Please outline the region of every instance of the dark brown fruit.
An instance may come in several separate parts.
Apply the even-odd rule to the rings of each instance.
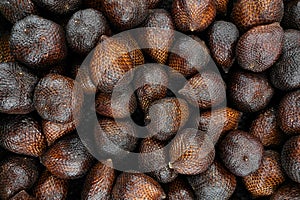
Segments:
[[[278,112],[278,120],[280,128],[287,134],[295,135],[299,134],[300,130],[300,90],[296,90],[296,91],[288,93],[288,94],[284,96],[279,105]]]
[[[265,147],[270,146],[278,145],[281,144],[283,138],[283,134],[279,127],[279,125],[277,121],[277,111],[276,109],[272,107],[264,111],[260,114],[257,117],[252,123],[249,133],[258,138]]]
[[[103,0],[85,0],[81,3],[83,3],[83,7],[86,8],[91,8],[97,10],[101,12],[103,11],[103,6],[102,8],[101,1]]]
[[[216,8],[217,14],[224,15],[228,14],[227,13],[228,6],[229,0],[214,0],[214,1]]]
[[[159,4],[161,0],[147,0],[148,8],[151,9],[156,8],[158,4]]]
[[[0,63],[5,62],[13,62],[15,61],[11,51],[9,43],[10,36],[9,34],[5,34],[0,36]]]
[[[284,31],[277,22],[272,24],[259,26],[255,27],[251,29],[243,35],[240,38],[238,42],[236,52],[237,60],[240,66],[244,69],[255,72],[261,72],[266,70],[272,66],[278,59],[282,51]]]
[[[38,81],[37,77],[24,67],[16,63],[9,62],[11,63],[0,63],[0,112],[10,114],[26,114],[31,112],[35,110],[33,103],[33,94],[34,88]]]
[[[236,177],[225,169],[221,164],[215,161],[206,171],[198,175],[194,176],[190,176],[188,177],[188,181],[194,190],[196,195],[197,199],[205,200],[216,199],[228,199],[232,195],[235,190],[236,186]]]
[[[4,0],[0,2],[0,11],[6,19],[10,21],[12,23],[14,23],[28,16],[33,14],[37,14],[37,10],[36,7],[31,0]]]
[[[15,195],[11,198],[9,199],[12,200],[36,200],[36,198],[31,196],[24,190],[21,191]]]
[[[147,113],[150,105],[155,101],[163,98],[166,97],[168,85],[168,75],[161,65],[155,64],[151,65],[148,65],[140,67],[135,74],[135,88],[139,88],[136,91],[138,101],[139,101],[140,108],[145,112],[143,113]]]
[[[238,111],[228,107],[224,108],[221,108],[216,110],[200,112],[200,117],[199,115],[196,119],[196,124],[199,130],[206,132],[211,138],[213,143],[216,144],[218,141],[221,135],[231,130],[234,130],[238,128],[238,125],[242,115],[242,113]]]
[[[263,154],[263,146],[259,140],[246,132],[237,130],[230,132],[220,144],[219,149],[220,156],[222,160],[225,165],[231,172],[237,176],[246,176],[256,171],[260,166]]]
[[[269,103],[274,94],[274,90],[270,83],[269,83],[267,78],[263,75],[249,72],[241,71],[237,71],[232,74],[228,86],[228,91],[229,95],[228,96],[231,101],[237,109],[243,112],[255,112],[260,110],[266,107]]]
[[[83,100],[83,94],[82,90],[79,86],[74,80],[67,77],[56,74],[49,74],[40,80],[35,88],[34,97],[34,104],[37,111],[42,118],[53,122],[62,123],[68,123],[74,120],[78,117]]]
[[[97,199],[106,200],[110,200],[110,197],[114,182],[116,175],[112,165],[113,165],[111,160],[107,160],[107,161],[100,162],[94,165],[87,176],[84,184],[82,192],[81,197],[82,200],[92,200]]]
[[[295,183],[292,183],[284,185],[277,190],[271,197],[270,200],[295,200],[300,199],[300,184]]]
[[[267,24],[275,22],[280,22],[283,16],[284,12],[284,5],[282,0],[261,0],[263,1],[256,0],[252,1],[246,0],[238,0],[234,5],[231,15],[233,22],[237,25],[239,29],[244,30],[248,30],[253,27],[264,24]]]
[[[224,21],[218,21],[214,22],[209,31],[209,44],[212,55],[212,56],[218,65],[223,69],[226,74],[229,70],[233,64],[235,60],[235,50],[236,46],[239,36],[239,32],[237,28],[233,23]]]
[[[95,94],[97,90],[97,88],[91,79],[91,76],[89,72],[89,68],[87,65],[83,64],[81,65],[77,65],[73,67],[72,72],[72,78],[74,78],[76,80],[83,90],[84,94]]]
[[[178,131],[178,130],[184,126],[188,119],[189,115],[189,110],[187,102],[182,99],[172,98],[174,97],[168,97],[170,98],[165,98],[154,102],[150,105],[149,110],[146,114],[145,122],[150,122],[147,127],[147,128],[153,137],[160,140],[167,140],[174,136]]]
[[[117,179],[114,187],[112,193],[112,198],[115,199],[146,199],[161,200],[166,198],[166,195],[161,187],[155,180],[148,176],[144,174],[136,173],[122,173]]]
[[[298,47],[300,47],[300,32],[299,30],[291,29],[287,29],[289,30],[285,30],[284,35],[283,52],[283,54],[291,49]]]
[[[298,0],[293,0],[285,4],[284,11],[284,16],[282,20],[282,23],[285,28],[294,28],[300,30],[300,1]]]
[[[186,180],[180,177],[179,177],[175,179],[175,180],[168,184],[168,190],[167,197],[168,195],[168,200],[195,200],[193,192],[190,186],[186,181]]]
[[[139,40],[144,41],[142,47],[149,47],[145,51],[154,61],[158,63],[165,64],[168,58],[168,53],[171,46],[173,42],[174,36],[174,27],[171,16],[166,10],[162,9],[154,9],[149,11],[149,14],[146,20],[143,24],[143,27],[150,28],[143,30],[145,34],[141,34],[142,38]]]
[[[214,159],[215,155],[215,151],[214,146],[209,136],[203,132],[193,129],[188,128],[181,131],[172,141],[171,147],[169,152],[170,156],[170,160],[171,160],[169,164],[170,168],[181,174],[192,175],[198,174],[204,172],[212,163]]]
[[[280,59],[271,70],[270,75],[270,80],[275,87],[284,91],[296,89],[300,88],[300,47],[296,47],[285,52]]]
[[[45,66],[53,65],[58,63],[64,59],[67,54],[67,50],[64,32],[61,26],[51,21],[35,15],[31,15],[15,23],[12,29],[10,40],[10,44],[11,50],[16,59],[17,60],[33,68],[41,69]]]
[[[175,70],[174,73],[177,72],[181,73],[182,75],[186,77],[194,75],[200,71],[207,65],[210,60],[210,52],[206,45],[204,41],[203,41],[198,37],[193,35],[189,37],[182,37],[176,38],[169,57],[169,67]]]
[[[212,71],[205,71],[200,74],[196,74],[196,75],[189,79],[185,86],[178,92],[181,95],[191,104],[201,109],[205,109],[216,106],[223,102],[225,98],[226,95],[225,84],[221,76],[216,73]]]
[[[247,189],[252,195],[254,197],[268,196],[273,194],[278,186],[282,184],[285,180],[285,176],[281,168],[280,159],[280,154],[274,151],[270,150],[269,151],[265,151],[262,160],[262,162],[258,170],[243,178],[244,183]]]
[[[134,66],[133,61],[130,54],[128,50],[128,46],[121,40],[117,38],[112,38],[102,37],[103,41],[96,47],[90,66],[90,70],[93,83],[95,84],[100,91],[107,93],[112,93],[114,86],[121,80],[124,82],[122,79]]]
[[[197,0],[174,0],[172,6],[172,15],[175,23],[178,30],[186,32],[190,31],[194,31],[199,32],[204,30],[211,24],[214,19],[216,15],[216,7],[214,1],[215,0],[205,0],[201,1]]]
[[[55,0],[33,0],[37,5],[50,12],[55,15],[56,14],[62,15],[64,14],[68,14],[75,11],[80,7],[82,0],[67,0],[63,1]]]
[[[66,199],[68,191],[68,181],[56,177],[49,172],[48,171],[44,171],[40,177],[35,187],[34,188],[34,194],[37,199],[42,200],[48,200],[53,199],[58,200],[62,200]]]
[[[300,183],[300,159],[300,136],[294,136],[285,143],[282,149],[281,156],[281,162],[282,166],[285,171],[285,172],[289,177],[289,178],[298,183]]]
[[[27,190],[31,188],[38,178],[39,175],[38,170],[37,163],[32,159],[27,157],[11,156],[6,158],[6,159],[1,161],[0,168],[0,198],[4,200],[7,200],[22,190]]]
[[[48,149],[46,153],[42,155],[40,159],[42,164],[54,175],[59,178],[66,179],[75,179],[84,176],[91,166],[93,159],[78,137],[71,136],[66,138],[61,139]]]
[[[38,122],[34,119],[29,116],[23,115],[14,115],[4,118],[0,123],[0,145],[4,148],[12,152],[25,155],[37,157],[41,155],[45,151],[47,146],[46,139],[44,135]]]
[[[45,136],[48,146],[50,146],[58,139],[69,133],[70,133],[76,129],[76,124],[73,120],[73,122],[65,123],[58,123],[50,121],[44,120],[42,122],[42,126],[43,132]]]
[[[142,140],[140,148],[139,160],[139,164],[142,170],[146,170],[149,171],[150,169],[149,175],[159,182],[163,183],[167,183],[171,182],[177,177],[177,173],[172,169],[169,168],[168,163],[168,153],[164,147],[165,147],[166,143],[160,141],[153,138],[147,138]],[[154,169],[156,170],[151,170]]]
[[[96,109],[97,113],[103,116],[113,118],[113,119],[118,118],[123,118],[130,117],[131,114],[136,110],[137,106],[137,100],[131,87],[117,87],[114,90],[113,96],[112,94],[102,93],[98,93],[95,100],[96,104]]]
[[[74,52],[85,55],[89,53],[96,46],[99,41],[101,36],[110,34],[110,29],[106,20],[106,19],[102,13],[96,10],[92,9],[84,9],[86,10],[81,10],[73,14],[66,27],[66,35],[68,43],[70,47]]]
[[[117,121],[117,122],[112,119],[101,119],[95,129],[94,135],[98,150],[103,158],[110,158],[114,161],[116,160],[118,161],[126,156],[128,152],[133,151],[136,147],[138,140],[135,136],[136,136],[136,131],[133,123],[125,121]]]
[[[141,24],[146,18],[148,14],[148,5],[146,0],[103,0],[102,3],[103,8],[106,15],[111,23],[112,24],[117,28],[121,30],[124,30],[133,28]]]

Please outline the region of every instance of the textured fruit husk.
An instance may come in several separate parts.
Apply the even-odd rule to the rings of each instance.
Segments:
[[[45,10],[49,12],[53,15],[66,15],[75,11],[79,9],[81,5],[82,1],[83,0],[71,0],[61,1],[43,0],[33,0],[34,3]]]
[[[90,94],[95,94],[97,90],[97,88],[93,82],[90,75],[88,66],[84,65],[77,65],[73,67],[72,72],[72,78],[74,78],[76,80],[83,90],[84,93],[89,95]]]
[[[295,200],[300,198],[300,185],[297,183],[289,183],[280,187],[270,198],[270,200],[282,200],[291,199],[295,199]]]
[[[285,28],[292,28],[300,30],[300,9],[299,0],[292,0],[288,2],[287,2],[284,7],[284,16],[282,20],[282,23]]]
[[[299,30],[291,29],[287,29],[286,31],[285,29],[284,35],[283,50],[282,52],[283,54],[291,49],[298,47],[300,47],[300,32]]]
[[[28,194],[25,190],[21,190],[20,192],[15,195],[11,198],[9,199],[12,200],[36,200],[36,198]]]
[[[168,184],[168,188],[167,191],[168,191],[167,195],[169,200],[191,200],[195,199],[194,194],[192,189],[185,179],[183,177],[179,177],[175,179],[175,180]]]
[[[1,35],[0,40],[0,63],[5,62],[14,62],[15,60],[11,52],[10,46],[9,44],[9,40],[10,36],[7,34],[3,35]]]

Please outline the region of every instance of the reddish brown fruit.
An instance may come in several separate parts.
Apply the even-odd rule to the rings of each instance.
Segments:
[[[72,136],[70,137],[64,138],[55,143],[50,149],[48,149],[46,153],[42,155],[40,159],[42,164],[54,175],[59,178],[66,179],[75,179],[84,176],[91,166],[93,158],[89,153],[82,143],[79,138]]]
[[[174,0],[172,6],[172,15],[175,23],[178,30],[186,32],[190,31],[194,31],[199,32],[204,30],[211,24],[214,19],[216,15],[216,9],[215,5],[214,0],[205,0],[201,1],[197,0]]]
[[[278,59],[282,51],[283,41],[284,32],[279,23],[273,23],[273,24],[258,26],[251,29],[243,35],[240,38],[238,42],[236,52],[237,60],[241,68],[254,72],[262,72],[266,70],[272,66]]]
[[[39,173],[38,172],[37,162],[31,158],[26,157],[12,156],[11,156],[6,158],[6,159],[1,161],[0,168],[0,198],[4,200],[7,200],[22,190],[27,190],[31,188],[38,178]]]
[[[284,35],[283,50],[283,54],[284,54],[291,49],[298,47],[300,47],[300,32],[299,30],[291,29],[287,29],[289,30],[285,30]]]
[[[117,179],[115,185],[113,189],[112,194],[113,199],[146,199],[161,200],[166,198],[166,195],[161,187],[155,180],[148,176],[144,174],[136,173],[122,173]]]
[[[157,6],[160,2],[162,0],[147,0],[148,7],[149,9],[153,9],[157,7]]]
[[[179,99],[171,97],[170,98],[166,98],[153,102],[150,106],[149,110],[146,114],[145,122],[150,122],[147,127],[147,128],[153,137],[160,140],[167,140],[174,136],[178,131],[178,130],[184,126],[188,119],[189,115],[189,110],[187,102],[182,99]]]
[[[188,181],[194,190],[196,195],[197,199],[209,200],[212,199],[228,199],[232,195],[235,190],[236,186],[236,177],[225,169],[221,164],[215,161],[206,171],[198,175],[194,176],[190,176],[188,177]]]
[[[168,152],[164,148],[166,144],[165,142],[160,141],[153,138],[145,138],[147,139],[143,139],[141,143],[140,148],[139,164],[142,170],[146,170],[149,171],[150,169],[149,175],[159,182],[164,183],[172,182],[177,176],[177,174],[174,170],[169,168],[168,163]],[[148,153],[152,153],[150,155],[146,154]],[[156,169],[154,170],[151,169]]]
[[[296,91],[288,93],[288,94],[284,96],[279,105],[278,112],[278,120],[280,128],[287,134],[295,135],[299,134],[300,130],[300,90],[296,90]]]
[[[283,134],[279,127],[277,120],[277,112],[275,108],[271,108],[264,111],[260,114],[257,117],[252,123],[249,133],[254,136],[258,138],[264,146],[272,146],[281,144],[283,138]]]
[[[35,88],[33,101],[36,109],[39,114],[43,119],[59,123],[68,123],[76,119],[79,115],[81,106],[83,102],[83,94],[82,90],[79,86],[74,80],[64,76],[56,74],[49,74],[40,80]]]
[[[204,172],[212,163],[214,159],[215,155],[215,151],[214,146],[209,136],[203,132],[193,129],[188,128],[181,131],[172,141],[171,147],[169,152],[170,156],[170,160],[171,160],[169,164],[170,168],[181,174],[192,175],[198,174]]]
[[[178,92],[181,95],[191,104],[202,109],[207,109],[211,107],[217,106],[225,100],[226,93],[225,88],[225,84],[221,76],[216,73],[212,71],[206,71],[204,72],[196,75],[189,79],[185,86]]]
[[[186,181],[186,180],[180,177],[179,177],[175,179],[175,180],[168,184],[168,190],[167,197],[168,195],[168,200],[195,200],[193,192],[190,186]]]
[[[45,151],[47,146],[45,137],[38,122],[34,119],[29,116],[23,115],[9,116],[3,119],[0,123],[0,143],[2,147],[12,152],[25,155],[37,157],[41,155]]]
[[[292,183],[284,185],[277,190],[271,197],[270,200],[287,200],[287,199],[291,200],[295,200],[300,199],[300,184],[295,183]]]
[[[27,69],[19,64],[10,62],[11,63],[0,63],[0,112],[8,114],[26,114],[31,112],[35,110],[33,103],[33,94],[34,88],[38,81],[38,77],[33,74]]]
[[[54,15],[57,14],[62,15],[71,13],[77,10],[81,5],[82,0],[70,0],[60,1],[54,0],[56,1],[50,0],[33,0],[33,2],[37,5],[50,12]]]
[[[264,152],[263,159],[262,157],[262,162],[258,170],[251,174],[247,176],[243,177],[243,180],[245,185],[247,189],[252,195],[254,197],[268,196],[273,194],[278,186],[282,184],[285,180],[285,176],[281,168],[280,160],[280,156],[277,152],[269,150],[269,151]]]
[[[223,69],[226,74],[229,70],[233,64],[235,60],[235,50],[236,46],[239,36],[239,32],[237,28],[233,23],[224,21],[216,21],[211,27],[209,31],[209,43],[212,56],[219,66]]]
[[[35,200],[37,199],[31,196],[24,190],[23,190],[21,191],[15,195],[11,198],[9,199],[12,200]]]
[[[263,75],[249,72],[241,71],[237,71],[232,74],[229,82],[228,87],[229,98],[234,105],[237,109],[243,112],[255,112],[264,109],[269,103],[274,94],[274,90],[270,83],[269,83],[267,78]]]
[[[80,65],[75,65],[72,70],[72,78],[74,78],[76,80],[83,90],[84,94],[95,94],[97,90],[97,88],[93,82],[90,75],[88,66],[84,64]]]
[[[10,48],[9,41],[10,36],[9,34],[5,34],[0,36],[0,63],[5,62],[13,62],[15,61]]]
[[[300,153],[300,136],[294,136],[285,143],[282,149],[281,156],[281,162],[282,166],[285,171],[285,172],[289,177],[289,178],[298,183],[300,183],[300,171],[299,173],[300,165],[300,159],[299,161]]]
[[[235,131],[231,131],[220,144],[219,148],[220,156],[224,164],[231,172],[237,176],[246,176],[254,172],[259,168],[263,154],[263,146],[258,139],[244,131],[237,130]]]
[[[110,160],[106,160],[108,161],[100,162],[94,165],[87,176],[86,180],[85,181],[82,192],[81,197],[82,200],[91,200],[95,199],[108,200],[110,199],[111,193],[116,175],[112,165],[112,161]]]
[[[186,77],[194,75],[200,71],[207,65],[210,60],[210,55],[209,50],[206,45],[204,41],[203,41],[198,37],[193,35],[189,37],[191,38],[186,37],[182,37],[176,38],[176,41],[175,41],[170,54],[169,60],[169,64],[170,68],[175,69],[174,73],[177,72],[181,73],[182,75]]]
[[[111,23],[112,24],[117,28],[121,30],[124,30],[133,28],[141,24],[146,18],[148,14],[148,5],[146,0],[130,0],[132,1],[126,0],[103,0],[102,3],[103,8],[106,15]]]
[[[10,40],[10,47],[15,59],[33,68],[41,69],[51,65],[57,64],[65,58],[67,54],[67,50],[64,31],[61,26],[51,21],[35,15],[31,15],[15,23],[12,29]]]
[[[66,199],[68,191],[68,181],[66,180],[60,179],[56,177],[49,172],[48,171],[44,171],[40,177],[34,189],[34,194],[37,199],[42,200],[48,200],[53,199],[58,200],[62,200]]]
[[[33,14],[37,14],[37,10],[36,7],[31,0],[4,0],[0,2],[0,11],[7,20],[14,24],[16,22],[28,16]]]
[[[217,14],[224,15],[228,14],[227,13],[227,9],[229,1],[230,0],[214,0],[214,1],[216,8]]]
[[[256,0],[251,1],[247,0],[238,0],[234,5],[231,15],[233,22],[237,25],[239,29],[244,30],[248,30],[253,27],[264,24],[267,24],[275,22],[280,22],[283,16],[284,10],[284,5],[282,0],[264,0],[260,1]]]
[[[282,23],[285,28],[294,28],[300,30],[300,7],[299,0],[292,0],[285,4],[284,11],[284,16],[282,20]]]

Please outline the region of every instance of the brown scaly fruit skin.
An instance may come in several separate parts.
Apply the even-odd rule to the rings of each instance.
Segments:
[[[153,138],[145,138],[147,139],[143,139],[140,145],[140,151],[139,164],[141,167],[141,169],[149,171],[149,169],[157,169],[148,173],[152,177],[159,182],[163,183],[167,183],[171,182],[177,177],[177,173],[172,169],[170,169],[167,162],[168,162],[168,153],[164,148],[166,144],[165,142],[160,141]],[[145,153],[151,153],[150,157]]]
[[[299,159],[300,155],[300,136],[294,136],[285,143],[282,149],[281,156],[281,163],[283,168],[285,172],[288,176],[290,178],[294,181],[298,183],[300,183],[300,175],[299,171],[300,161]]]
[[[300,31],[298,30],[292,29],[288,29],[286,30],[285,30],[284,34],[283,51],[282,49],[283,54],[284,54],[291,49],[298,47],[300,47]]]
[[[63,60],[67,54],[67,49],[64,32],[61,26],[51,21],[35,15],[31,15],[15,23],[13,27],[11,32],[10,43],[10,47],[15,59],[33,68],[42,69],[48,66],[56,64]]]
[[[215,6],[216,6],[216,10],[218,15],[222,15],[223,16],[227,14],[227,9],[229,1],[230,0],[214,0]]]
[[[278,122],[281,129],[287,134],[291,135],[295,135],[299,134],[300,130],[300,102],[300,90],[296,90],[285,95],[279,104],[278,113]]]
[[[54,0],[56,1],[48,0],[33,0],[34,3],[40,7],[50,12],[54,15],[56,14],[61,15],[63,15],[68,14],[77,10],[81,6],[82,0],[70,0],[60,1]]]
[[[266,151],[265,150],[262,160],[262,162],[258,170],[254,172],[247,176],[243,177],[243,181],[247,189],[252,195],[252,196],[256,198],[259,197],[272,195],[275,191],[278,186],[282,184],[285,180],[285,176],[281,168],[280,159],[280,154],[274,151],[270,150]]]
[[[13,24],[22,19],[28,16],[33,14],[37,14],[37,10],[36,7],[31,0],[4,0],[0,2],[0,11],[6,19],[13,23]]]
[[[184,87],[178,92],[181,95],[191,104],[196,107],[198,107],[201,109],[207,109],[218,105],[222,103],[223,102],[226,95],[225,88],[226,87],[224,82],[221,76],[218,74],[212,71],[207,70],[207,71],[202,72],[201,74],[197,74],[188,80]]]
[[[214,146],[209,136],[203,132],[193,129],[188,128],[181,131],[172,141],[171,147],[169,151],[170,158],[170,162],[169,164],[170,168],[181,174],[189,175],[193,175],[201,173],[205,171],[212,163],[214,159],[215,155],[215,151]]]
[[[115,170],[113,168],[111,159],[106,161],[100,162],[94,165],[88,174],[85,181],[81,195],[81,199],[86,200],[101,199],[106,200],[110,200],[111,193],[116,176]]]
[[[46,170],[42,174],[33,190],[35,197],[40,200],[47,200],[49,199],[62,200],[66,199],[68,191],[68,181],[56,177]]]
[[[112,24],[117,28],[120,30],[125,30],[133,28],[141,24],[146,18],[148,14],[148,5],[146,0],[130,0],[132,1],[126,0],[103,0],[102,3],[103,8],[105,13],[111,24]]]
[[[173,137],[186,123],[188,119],[190,114],[188,105],[186,101],[182,99],[171,97],[166,98],[162,99],[156,101],[151,104],[145,118],[145,122],[150,122],[147,127],[147,128],[153,137],[159,140],[167,140]]]
[[[57,177],[64,179],[75,179],[84,176],[92,165],[93,157],[89,153],[80,140],[80,139],[74,136],[70,136],[62,139],[57,142],[48,149],[40,158],[41,163],[47,168],[47,170]]]
[[[73,51],[79,54],[84,55],[88,54],[96,46],[102,35],[110,35],[110,29],[105,17],[102,13],[96,10],[92,9],[84,9],[86,10],[81,10],[73,14],[66,27],[66,35],[69,46]]]
[[[300,30],[300,7],[299,0],[293,0],[285,4],[284,11],[284,16],[282,20],[282,23],[285,28],[292,28]]]
[[[200,71],[207,65],[210,60],[210,52],[206,45],[204,41],[202,41],[199,37],[192,35],[191,34],[190,38],[185,37],[181,37],[177,38],[176,39],[173,45],[169,58],[169,67],[173,69],[175,74],[175,72],[179,72],[181,74],[186,77],[194,75]]]
[[[148,7],[149,9],[153,9],[157,7],[157,5],[162,1],[160,0],[147,0]]]
[[[275,22],[280,22],[283,16],[284,12],[284,5],[282,0],[255,0],[251,1],[247,0],[238,0],[234,5],[231,15],[232,20],[236,24],[239,29],[244,31],[248,30],[253,27],[264,24],[267,24]]]
[[[262,72],[266,70],[272,66],[278,59],[282,51],[284,32],[279,23],[276,22],[272,24],[257,26],[251,29],[239,38],[236,49],[236,54],[237,60],[241,68],[251,71],[256,72]]]
[[[0,123],[0,143],[2,147],[12,152],[25,155],[37,157],[41,155],[45,151],[47,146],[45,137],[38,122],[30,116],[22,115],[14,115],[4,118]]]
[[[279,125],[277,121],[277,111],[276,109],[272,107],[262,112],[257,117],[252,123],[249,133],[254,136],[260,139],[260,140],[265,147],[270,146],[276,146],[281,144],[283,139],[283,133],[280,129]]]
[[[84,93],[85,94],[89,95],[90,94],[94,94],[97,92],[97,88],[93,82],[91,78],[91,76],[89,72],[89,66],[84,63],[80,65],[76,65],[72,68],[71,73],[72,76],[70,77],[72,78],[78,82],[78,83],[81,87]]]
[[[38,77],[33,74],[26,68],[16,63],[10,62],[8,63],[0,63],[0,112],[8,114],[26,114],[31,112],[35,110],[33,103],[33,94],[34,88],[38,81]]]
[[[287,199],[292,200],[296,200],[300,198],[300,184],[296,183],[288,183],[290,184],[286,184],[279,188],[270,198],[270,200],[285,200]]]
[[[35,88],[33,101],[36,109],[39,114],[43,119],[59,123],[67,123],[71,122],[76,119],[79,115],[81,106],[83,102],[83,94],[82,90],[78,84],[72,79],[58,74],[49,74],[41,79]]]
[[[85,0],[81,3],[83,3],[83,7],[86,8],[91,8],[97,10],[101,12],[103,12],[103,8],[101,4],[101,1],[103,0]]]
[[[227,74],[229,70],[233,64],[235,60],[235,50],[236,46],[239,36],[239,32],[237,28],[233,23],[224,21],[215,21],[209,30],[209,44],[212,56],[217,63],[223,70]]]
[[[4,200],[7,200],[12,197],[20,191],[22,190],[26,190],[30,189],[37,180],[39,175],[38,169],[37,162],[31,158],[27,157],[14,156],[10,156],[6,158],[7,159],[1,161],[0,168],[0,198]]]
[[[196,119],[196,126],[197,126],[199,130],[206,132],[212,138],[212,142],[215,144],[218,142],[219,138],[227,132],[231,130],[234,130],[238,128],[238,125],[242,115],[242,113],[234,109],[228,107],[210,111],[200,111],[200,115]]]
[[[209,200],[212,199],[228,199],[232,195],[235,190],[236,186],[236,177],[225,169],[219,162],[215,161],[206,171],[198,175],[192,176],[188,176],[187,178],[189,183],[192,187],[195,192],[197,199]]]
[[[238,130],[230,132],[221,142],[219,146],[219,150],[221,159],[226,167],[230,170],[230,172],[238,176],[246,176],[257,170],[259,168],[263,154],[263,146],[259,140],[253,136],[246,132]]]
[[[136,66],[141,65],[145,63],[145,59],[142,51],[138,42],[137,41],[138,39],[136,35],[133,35],[127,32],[123,32],[120,37],[121,40],[125,45],[127,49],[132,60],[134,66]]]
[[[216,15],[216,7],[214,1],[215,0],[200,0],[202,1],[196,0],[174,0],[172,6],[172,15],[175,23],[178,30],[185,32],[194,31],[199,32],[204,30],[211,24],[214,19]]]
[[[36,198],[31,196],[24,190],[21,191],[15,195],[11,198],[9,199],[12,200],[36,200]]]
[[[155,180],[148,176],[144,174],[136,173],[122,173],[117,179],[113,189],[112,194],[113,199],[131,199],[135,200],[142,199],[146,199],[161,200],[166,198],[166,194],[164,192],[162,188]]]
[[[0,63],[5,62],[14,62],[15,60],[13,56],[10,48],[9,41],[10,36],[9,34],[5,34],[0,36]]]
[[[274,94],[274,90],[270,83],[269,83],[267,78],[263,75],[250,72],[242,71],[236,71],[231,74],[230,82],[228,84],[228,94],[229,100],[233,103],[235,108],[243,112],[255,112],[264,109],[269,103]]]
[[[167,197],[168,195],[168,200],[194,200],[195,198],[193,192],[193,191],[190,186],[187,182],[183,177],[179,177],[175,179],[175,180],[168,184],[168,190]]]

